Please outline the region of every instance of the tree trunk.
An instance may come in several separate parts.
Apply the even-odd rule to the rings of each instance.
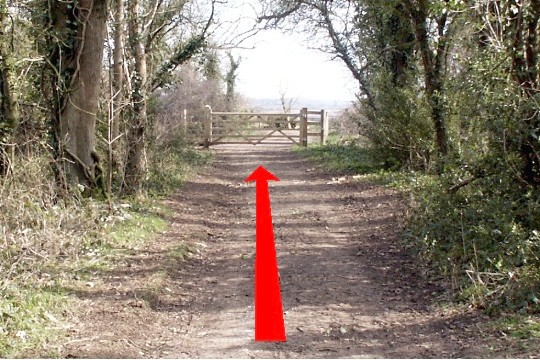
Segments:
[[[146,55],[142,40],[142,36],[137,14],[138,4],[138,0],[131,0],[129,3],[129,38],[132,54],[134,61],[134,68],[132,74],[132,83],[131,100],[132,106],[130,119],[127,149],[127,158],[123,188],[123,193],[129,195],[138,195],[142,190],[142,184],[147,171],[146,154],[145,134],[147,122],[147,107],[146,98],[147,76]]]
[[[511,46],[508,50],[512,58],[512,75],[518,86],[522,91],[523,96],[530,102],[536,97],[539,89],[539,74],[538,53],[540,49],[538,41],[538,36],[540,17],[540,5],[538,1],[530,0],[528,4],[512,2],[515,7],[520,6],[518,14],[510,14],[508,17],[510,26],[506,34],[509,38]],[[526,183],[533,186],[540,186],[540,146],[538,142],[538,134],[540,130],[540,121],[537,106],[530,106],[523,115],[521,131],[522,139],[520,149],[523,165],[521,176]]]
[[[81,184],[90,189],[98,187],[98,172],[99,161],[95,149],[95,131],[100,90],[105,31],[107,18],[107,0],[81,0],[77,3],[78,17],[81,22],[77,36],[77,51],[74,59],[76,68],[63,110],[60,116],[60,135],[63,140],[68,161],[63,162],[69,182]]]
[[[54,154],[56,161],[57,180],[62,188],[84,185],[85,192],[103,187],[99,158],[95,150],[95,131],[100,90],[105,31],[108,11],[108,0],[80,0],[76,2],[59,2],[55,1],[50,3],[50,24],[53,30],[49,35],[48,42],[51,46],[51,52],[49,56],[50,72],[50,87],[52,102],[52,121],[51,128]]]
[[[236,91],[235,91],[237,76],[238,76],[237,71],[239,67],[241,59],[235,60],[231,52],[227,53],[229,60],[230,66],[228,70],[225,78],[226,78],[226,111],[230,112],[235,110],[236,106]]]
[[[429,4],[427,0],[420,0],[417,7],[409,2],[404,2],[413,22],[416,38],[420,51],[424,72],[425,91],[430,105],[431,115],[435,130],[435,143],[438,157],[437,162],[438,172],[442,174],[445,158],[448,154],[449,148],[449,142],[444,113],[443,90],[443,68],[447,53],[447,49],[445,29],[446,25],[446,15],[444,15],[438,20],[439,36],[436,55],[434,55],[429,43],[429,38],[427,26],[427,13]]]
[[[110,147],[109,148],[110,175],[112,180],[115,173],[121,173],[123,168],[122,161],[122,157],[120,151],[122,140],[120,137],[120,125],[122,118],[124,102],[124,35],[125,24],[124,21],[124,0],[115,0],[115,4],[114,43],[113,56],[112,79],[113,100],[111,103],[112,108],[111,115],[111,120],[109,134]]]
[[[397,3],[385,24],[384,30],[388,30],[388,37],[387,44],[384,44],[384,49],[388,48],[392,49],[389,61],[389,70],[392,75],[392,84],[398,87],[405,87],[409,84],[407,77],[410,65],[410,61],[414,53],[414,35],[410,20],[404,14],[404,7],[402,3]]]
[[[7,144],[11,141],[11,136],[18,126],[19,120],[19,112],[16,94],[13,90],[12,83],[13,60],[10,55],[14,51],[10,42],[10,37],[5,34],[5,29],[9,28],[8,21],[8,12],[6,0],[1,0],[0,3],[0,176],[6,175],[9,170],[9,164]]]

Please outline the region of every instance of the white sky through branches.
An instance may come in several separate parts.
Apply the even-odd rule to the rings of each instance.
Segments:
[[[287,97],[326,100],[353,100],[356,89],[356,83],[342,62],[337,59],[332,60],[330,56],[319,51],[306,48],[301,42],[301,37],[290,34],[285,34],[277,31],[266,31],[256,34],[254,50],[238,50],[234,53],[243,57],[239,68],[238,91],[247,97],[258,98],[279,98],[281,88],[285,91]]]
[[[258,33],[241,44],[242,48],[231,50],[236,59],[240,55],[242,59],[238,70],[237,91],[248,98],[279,98],[281,89],[285,92],[287,98],[305,98],[317,100],[354,100],[358,88],[357,83],[340,59],[331,59],[330,55],[306,47],[306,35],[301,33],[284,33],[278,30],[265,30]],[[220,33],[226,38],[233,38],[237,34],[252,28],[260,5],[259,0],[227,0],[219,10],[219,18],[227,24],[216,35]],[[317,46],[313,39],[309,39],[311,47]],[[229,65],[225,57],[224,66]]]

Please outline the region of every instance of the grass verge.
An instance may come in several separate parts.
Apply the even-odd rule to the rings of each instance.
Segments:
[[[47,156],[21,160],[10,176],[0,180],[0,296],[0,357],[56,357],[59,349],[54,345],[66,334],[70,314],[76,306],[75,300],[66,289],[73,289],[92,276],[110,268],[122,257],[134,252],[160,232],[167,228],[165,216],[170,211],[158,203],[160,199],[178,189],[184,180],[199,167],[211,162],[211,154],[187,148],[179,143],[160,147],[154,150],[150,161],[151,167],[146,185],[148,196],[145,200],[113,199],[108,202],[92,199],[71,199],[57,201]],[[190,251],[177,248],[171,256],[184,258]]]
[[[294,151],[304,157],[308,158],[320,168],[337,176],[357,175],[355,179],[369,181],[401,190],[399,191],[409,192],[415,188],[424,186],[434,181],[434,177],[420,172],[409,171],[409,172],[393,170],[386,167],[384,163],[378,162],[374,159],[374,150],[369,148],[358,146],[353,143],[348,144],[330,144],[325,146],[317,145],[306,147],[296,147]]]
[[[356,174],[362,174],[371,173],[382,169],[382,164],[376,163],[373,159],[372,150],[360,147],[353,144],[344,145],[336,144],[330,144],[325,146],[319,145],[315,145],[307,147],[295,147],[295,151],[299,154],[310,159],[319,164],[325,170],[334,172],[345,175]]]
[[[199,151],[185,145],[180,141],[157,146],[152,152],[151,162],[152,166],[146,186],[148,193],[151,197],[162,197],[167,196],[180,188],[188,176],[192,175],[194,170],[209,163],[212,159],[212,153],[208,151]]]
[[[55,339],[68,328],[66,322],[62,319],[68,307],[66,300],[66,294],[53,287],[42,284],[35,286],[21,286],[14,284],[3,289],[0,305],[0,355],[5,358],[42,356],[40,357],[54,357],[58,354],[51,348],[44,346]]]

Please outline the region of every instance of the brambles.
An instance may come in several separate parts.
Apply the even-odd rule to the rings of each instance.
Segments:
[[[347,145],[333,144],[323,147],[298,148],[297,152],[312,159],[326,170],[343,175],[354,175],[347,181],[366,180],[385,184],[409,194],[410,214],[403,238],[414,247],[431,273],[447,279],[452,285],[457,300],[464,301],[495,314],[504,311],[514,311],[524,313],[540,313],[540,233],[537,229],[540,225],[540,215],[537,210],[540,205],[540,196],[534,191],[524,192],[521,187],[516,185],[516,175],[501,168],[508,165],[485,161],[476,164],[482,171],[464,166],[449,167],[444,177],[417,172],[384,169],[385,164],[377,161],[377,151],[357,146],[353,143]]]

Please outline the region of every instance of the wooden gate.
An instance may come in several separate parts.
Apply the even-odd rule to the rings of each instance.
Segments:
[[[233,112],[214,112],[208,104],[204,131],[205,139],[204,143],[206,147],[219,144],[250,144],[254,145],[263,144],[297,144],[301,146],[307,146],[310,138],[317,137],[321,144],[325,144],[328,133],[328,116],[326,111],[309,111],[306,107],[297,113],[255,113]]]

